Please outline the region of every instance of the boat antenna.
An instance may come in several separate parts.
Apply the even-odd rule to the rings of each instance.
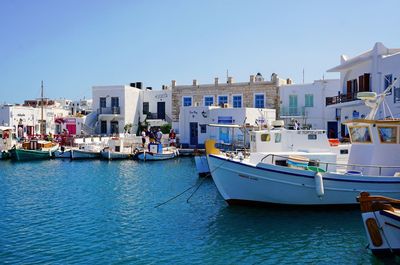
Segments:
[[[363,100],[366,106],[370,107],[371,109],[370,113],[367,115],[365,119],[370,120],[374,120],[378,110],[387,95],[389,95],[394,87],[394,85],[398,82],[399,78],[398,78],[393,81],[381,94],[377,94],[374,92],[360,92],[357,94],[357,98]]]

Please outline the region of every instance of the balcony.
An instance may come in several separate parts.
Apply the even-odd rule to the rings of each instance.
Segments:
[[[330,97],[326,97],[326,106],[337,104],[359,100],[357,97],[357,92],[353,93],[340,94],[337,96]]]
[[[283,117],[300,117],[305,116],[305,107],[282,107],[280,110],[280,116]]]
[[[105,107],[97,109],[98,114],[120,114],[120,107],[106,107],[104,108]]]

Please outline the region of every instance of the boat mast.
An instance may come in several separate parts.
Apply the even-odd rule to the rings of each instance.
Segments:
[[[41,123],[40,132],[42,136],[45,135],[44,119],[44,111],[43,106],[44,102],[43,93],[43,79],[41,82]]]

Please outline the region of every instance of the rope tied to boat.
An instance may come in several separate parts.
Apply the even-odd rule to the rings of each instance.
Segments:
[[[204,182],[205,178],[206,180],[209,175],[210,177],[212,173],[219,168],[225,163],[229,160],[228,159],[224,161],[213,170],[211,171],[204,177],[200,183],[197,183],[186,189],[182,192],[165,201],[154,206],[154,208],[157,208],[168,203],[169,202],[181,196],[196,186],[197,186],[193,193],[190,195],[186,201],[188,203],[192,196],[198,191],[200,187]]]

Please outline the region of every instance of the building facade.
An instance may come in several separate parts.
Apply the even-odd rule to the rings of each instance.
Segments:
[[[340,89],[338,95],[326,98],[326,106],[335,110],[336,116],[340,123],[350,119],[364,118],[369,113],[369,109],[364,105],[362,101],[357,99],[357,93],[365,91],[382,93],[395,79],[400,77],[400,48],[388,48],[383,45],[384,44],[377,42],[372,49],[352,58],[344,55],[341,56],[341,64],[328,70],[328,72],[340,72]],[[378,111],[376,118],[380,119],[388,117],[392,114],[395,118],[400,118],[400,84],[398,83],[395,88],[391,91],[390,95],[385,98],[385,102]],[[347,133],[345,125],[339,125],[339,133],[343,138]]]
[[[282,85],[280,88],[280,119],[284,120],[286,125],[291,125],[296,119],[304,128],[323,129],[331,132],[331,136],[336,138],[337,136],[338,121],[336,120],[335,109],[325,107],[325,98],[335,96],[338,94],[340,81],[339,79],[330,79],[326,80],[316,80],[312,83],[304,84],[294,84]]]
[[[139,123],[147,122],[151,126],[159,126],[168,122],[171,116],[171,90],[164,86],[162,90],[153,90],[150,88],[142,88],[142,83],[138,82],[127,85],[105,86],[96,86],[92,88],[93,112],[87,116],[83,129],[86,134],[96,134],[109,135],[125,133],[125,132],[136,133],[139,127]]]
[[[18,137],[27,137],[41,134],[41,129],[40,125],[43,124],[45,129],[44,128],[44,133],[47,134],[49,133],[56,134],[60,133],[61,129],[60,125],[56,122],[58,118],[66,117],[69,115],[69,111],[63,108],[56,107],[55,105],[49,104],[43,106],[43,121],[42,118],[42,108],[37,105],[28,104],[26,105],[6,105],[0,106],[0,125],[14,127],[16,133]]]
[[[184,146],[199,147],[203,147],[206,139],[214,139],[219,143],[231,144],[232,143],[244,143],[244,132],[238,129],[211,127],[207,124],[220,124],[224,125],[235,124],[251,126],[258,126],[271,125],[271,122],[275,120],[276,113],[275,109],[255,108],[234,108],[230,107],[226,108],[217,106],[201,106],[197,107],[181,107],[179,121],[179,137],[180,143]]]
[[[265,81],[259,72],[257,75],[251,75],[249,82],[244,82],[236,83],[232,77],[229,77],[226,83],[221,83],[216,77],[213,84],[206,84],[202,85],[197,82],[198,81],[194,79],[192,85],[181,85],[179,87],[173,79],[172,83],[172,125],[174,129],[179,130],[180,111],[188,107],[201,107],[218,106],[232,108],[260,108],[279,109],[279,85],[286,84],[286,80],[280,79],[276,74],[272,74],[270,81]]]

